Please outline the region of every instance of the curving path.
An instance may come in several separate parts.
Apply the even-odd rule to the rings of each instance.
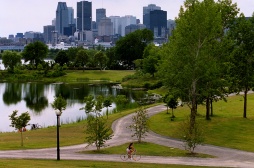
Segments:
[[[206,158],[170,157],[148,156],[142,156],[142,158],[139,162],[147,163],[170,164],[193,165],[205,166],[218,167],[231,167],[250,168],[254,168],[254,153],[231,149],[227,148],[219,147],[208,145],[198,146],[195,150],[197,152],[212,155],[217,157],[215,158]],[[65,147],[61,147],[61,159],[76,160],[92,160],[109,161],[113,161],[122,162],[119,155],[105,155],[83,154],[77,153],[80,151],[93,149],[96,147],[90,146],[86,148],[86,144],[79,145]],[[131,137],[132,133],[128,127],[132,121],[131,117],[135,114],[131,114],[117,120],[113,123],[112,127],[114,134],[113,138],[107,142],[107,146],[117,146],[131,141],[135,141],[135,139]],[[49,148],[47,149],[25,150],[20,150],[0,151],[0,158],[25,158],[48,159],[56,159],[56,148]],[[170,147],[183,149],[183,142],[178,140],[156,134],[150,131],[144,140],[145,141],[150,142]],[[162,111],[166,109],[164,105],[160,105],[147,109],[150,116]]]

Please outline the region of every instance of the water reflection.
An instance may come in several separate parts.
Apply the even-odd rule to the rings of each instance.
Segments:
[[[0,94],[3,94],[0,97],[1,116],[0,120],[2,124],[0,126],[0,132],[12,131],[14,129],[8,126],[11,124],[8,116],[15,110],[19,110],[19,114],[27,111],[31,114],[31,119],[30,123],[38,123],[45,127],[51,125],[55,125],[55,113],[53,109],[50,104],[54,101],[54,97],[60,94],[65,98],[67,102],[67,106],[61,117],[61,122],[65,123],[68,122],[74,122],[80,118],[85,118],[86,116],[85,112],[78,109],[84,106],[84,97],[91,95],[97,96],[98,95],[105,95],[103,96],[111,95],[115,97],[120,94],[126,95],[130,101],[136,101],[145,96],[145,91],[135,91],[125,90],[114,88],[109,84],[97,84],[91,85],[82,83],[72,84],[55,83],[53,84],[31,83],[0,83]],[[109,110],[115,107],[114,103],[113,105]],[[103,111],[107,111],[104,108]]]

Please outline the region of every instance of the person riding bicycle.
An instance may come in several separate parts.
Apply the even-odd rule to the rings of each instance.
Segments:
[[[126,150],[128,154],[128,156],[130,159],[132,154],[135,150],[135,149],[133,145],[133,143],[130,143]]]

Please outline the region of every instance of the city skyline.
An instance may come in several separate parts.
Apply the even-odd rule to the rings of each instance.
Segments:
[[[0,14],[0,37],[7,37],[11,34],[16,35],[16,33],[24,33],[28,31],[32,31],[43,32],[43,26],[50,25],[52,24],[52,20],[56,17],[56,11],[58,2],[66,2],[67,7],[72,7],[74,10],[74,16],[76,19],[77,11],[77,2],[80,2],[80,0],[45,0],[41,1],[29,0],[24,1],[16,0],[0,0],[1,7]],[[121,16],[130,15],[134,16],[138,19],[143,23],[143,7],[150,4],[154,4],[161,7],[161,10],[167,11],[167,19],[173,19],[178,16],[179,10],[181,5],[183,5],[184,0],[144,0],[140,1],[134,0],[123,1],[111,0],[87,0],[92,3],[92,20],[95,21],[96,19],[96,9],[105,8],[107,17],[112,16]],[[232,0],[238,4],[238,8],[240,8],[240,12],[243,12],[247,17],[251,16],[254,10],[253,8],[254,4],[254,0]]]

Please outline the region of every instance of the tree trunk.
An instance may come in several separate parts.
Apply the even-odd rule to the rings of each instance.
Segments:
[[[23,129],[21,127],[21,146],[23,146]]]
[[[193,130],[195,126],[195,122],[197,111],[197,105],[196,90],[196,83],[197,82],[193,81],[192,87],[192,91],[191,95],[192,94],[191,104],[191,108],[190,123],[190,134],[192,134],[192,130]]]
[[[247,87],[244,92],[244,107],[243,118],[247,118],[247,91],[248,93]]]
[[[210,120],[210,100],[208,96],[206,99],[206,120]]]
[[[168,113],[168,105],[167,107],[167,115]]]
[[[210,99],[210,102],[211,106],[210,104],[211,110],[211,116],[213,116],[213,101],[214,100]]]

